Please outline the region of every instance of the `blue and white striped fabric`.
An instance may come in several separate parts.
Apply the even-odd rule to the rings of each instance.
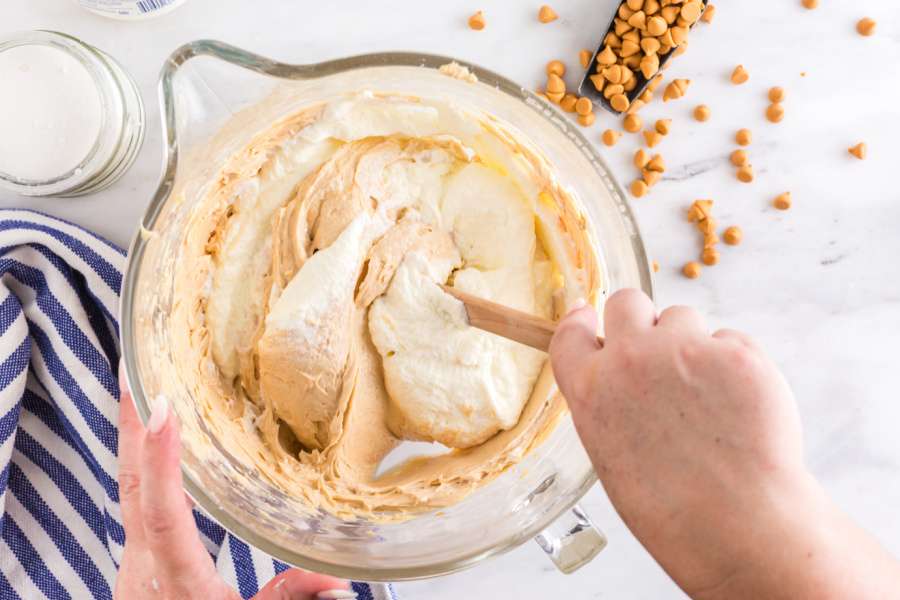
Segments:
[[[110,599],[125,540],[121,518],[117,483],[118,347],[118,304],[125,254],[121,249],[74,225],[31,211],[0,209],[0,416],[0,598]],[[275,575],[288,568],[233,536],[212,520],[195,510],[195,521],[221,575],[247,599]],[[363,600],[390,600],[395,598],[390,586],[354,583],[354,589]]]

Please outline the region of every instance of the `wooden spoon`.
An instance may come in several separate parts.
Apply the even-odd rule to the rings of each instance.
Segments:
[[[443,290],[463,303],[466,309],[469,325],[545,352],[549,351],[550,342],[556,327],[557,323],[546,319],[477,297],[448,286],[442,286]],[[598,340],[602,343],[603,339],[598,336]]]

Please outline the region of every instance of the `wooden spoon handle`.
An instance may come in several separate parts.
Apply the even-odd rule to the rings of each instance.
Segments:
[[[555,322],[477,297],[448,286],[442,286],[444,291],[461,301],[465,305],[470,325],[477,328],[526,345],[545,352],[549,351],[550,342],[556,327]]]

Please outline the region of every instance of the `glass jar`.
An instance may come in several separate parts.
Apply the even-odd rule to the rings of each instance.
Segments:
[[[81,7],[95,14],[105,17],[120,20],[143,20],[167,14],[187,1],[185,0],[75,0]]]
[[[133,80],[114,59],[105,53],[69,35],[51,31],[26,31],[0,37],[0,54],[16,49],[21,53],[23,47],[35,46],[63,53],[50,68],[46,65],[34,77],[49,77],[47,70],[58,70],[59,83],[66,84],[66,77],[84,77],[80,80],[88,89],[91,84],[95,89],[81,90],[89,105],[90,123],[81,130],[69,130],[86,139],[68,140],[69,144],[84,145],[84,155],[76,155],[57,173],[48,165],[46,170],[24,169],[19,172],[4,172],[10,166],[0,164],[0,187],[25,196],[78,196],[104,189],[119,179],[134,161],[142,144],[145,130],[145,112],[138,88]],[[67,114],[37,115],[33,123],[8,120],[6,127],[14,131],[0,131],[6,139],[7,149],[27,140],[34,144],[65,144],[64,132],[54,131],[52,127],[65,124]],[[26,107],[16,100],[10,102],[13,118],[16,111],[35,113],[35,106]],[[60,110],[60,103],[47,101],[36,110]],[[35,94],[45,87],[51,94],[55,82],[51,80],[31,89]],[[26,63],[13,65],[25,73],[34,65]],[[85,73],[71,72],[83,68]],[[69,88],[65,93],[75,93]]]

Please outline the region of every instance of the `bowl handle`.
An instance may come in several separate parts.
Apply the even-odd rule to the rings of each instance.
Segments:
[[[562,573],[568,574],[572,573],[592,560],[607,544],[607,538],[593,523],[585,512],[579,505],[575,505],[569,512],[561,516],[554,522],[534,538],[539,545]]]

